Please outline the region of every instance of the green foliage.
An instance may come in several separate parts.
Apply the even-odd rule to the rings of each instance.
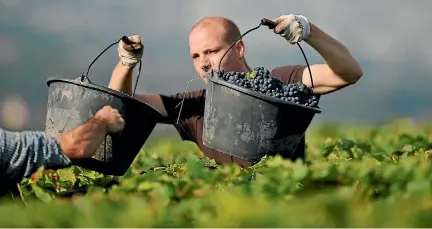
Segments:
[[[0,224],[6,227],[431,227],[432,221],[429,216],[432,212],[432,168],[430,159],[432,152],[432,127],[425,125],[415,125],[405,119],[385,126],[363,127],[339,125],[321,125],[309,130],[307,136],[307,161],[290,162],[279,157],[267,157],[252,167],[244,169],[236,165],[217,165],[212,161],[205,158],[193,143],[169,139],[156,139],[147,143],[126,174],[121,177],[107,176],[76,167],[55,171],[47,171],[42,168],[30,178],[23,181],[19,186],[20,194],[12,196],[12,203],[5,201],[0,207]],[[78,194],[71,198],[60,198],[59,193],[73,188],[88,188],[87,194]]]

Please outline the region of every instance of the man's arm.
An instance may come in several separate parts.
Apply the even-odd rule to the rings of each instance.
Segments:
[[[108,87],[114,90],[120,91],[126,94],[131,95],[132,95],[132,75],[134,67],[135,66],[131,66],[123,65],[121,61],[119,61],[115,67],[112,73],[112,74]]]
[[[310,66],[312,74],[314,92],[318,94],[327,94],[357,82],[363,74],[362,70],[358,62],[353,57],[345,46],[340,42],[326,33],[310,22],[302,15],[288,14],[290,15],[282,15],[274,20],[275,24],[274,32],[281,35],[283,37],[291,44],[295,44],[303,40],[313,48],[322,56],[326,63],[324,64],[315,64]],[[309,87],[313,87],[310,78],[309,69],[305,67],[302,77],[302,82]]]
[[[201,112],[199,109],[199,105],[202,101],[203,91],[196,91],[194,92],[189,92],[184,95],[179,93],[172,95],[146,94],[135,94],[135,97],[145,103],[150,105],[158,111],[160,115],[157,123],[172,124],[176,123],[180,109],[179,103],[184,102],[180,119],[186,119]],[[133,70],[141,57],[144,47],[141,43],[139,36],[134,35],[128,38],[130,41],[135,42],[135,50],[129,45],[127,45],[120,41],[118,50],[120,59],[114,69],[108,86],[110,89],[117,90],[132,96],[132,76]]]
[[[75,128],[65,134],[56,137],[61,147],[61,149],[67,157],[71,159],[75,159],[84,158],[89,156],[95,152],[103,141],[104,141],[105,137],[108,132],[108,128],[107,121],[95,116],[87,121],[86,123]]]
[[[40,131],[33,131],[13,132],[0,129],[0,179],[2,187],[11,185],[20,182],[24,177],[28,177],[38,169],[42,165],[48,168],[64,168],[71,165],[71,161],[62,151],[60,143],[56,138],[49,136],[44,132]]]
[[[63,135],[56,137],[50,136],[46,133],[41,131],[27,131],[17,132],[7,131],[0,128],[0,179],[2,187],[10,185],[19,182],[25,177],[29,176],[42,166],[48,169],[57,169],[69,167],[71,164],[71,159],[84,158],[92,155],[103,141],[108,131],[112,132],[116,132],[122,129],[125,121],[119,115],[117,111],[109,107],[105,107],[96,113],[96,115],[83,124],[75,128]]]
[[[363,74],[362,69],[359,64],[350,53],[348,49],[341,43],[311,23],[310,24],[310,36],[304,41],[307,43],[317,51],[325,60],[326,64],[315,64],[310,66],[315,87],[314,91],[318,94],[325,94],[330,93],[357,82]],[[310,78],[309,70],[306,68],[303,73],[302,82],[310,87],[312,86]]]
[[[118,52],[120,59],[113,71],[108,87],[113,90],[120,91],[131,96],[132,96],[132,76],[133,70],[141,58],[144,51],[144,47],[141,43],[141,39],[137,34],[127,38],[133,43],[133,45],[126,44],[122,41],[119,41]],[[166,119],[168,115],[163,102],[161,96],[157,94],[148,94],[144,95],[135,95],[135,97],[144,102],[150,105],[158,110],[162,117],[159,117],[163,120]]]
[[[120,60],[113,70],[111,78],[108,87],[111,89],[123,92],[131,96],[132,94],[132,77],[133,67],[128,66],[122,64]],[[136,94],[135,97],[157,109],[162,116],[164,116],[160,118],[166,118],[168,115],[163,102],[161,96],[157,94]]]

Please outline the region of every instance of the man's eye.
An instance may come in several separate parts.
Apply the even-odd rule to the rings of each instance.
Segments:
[[[217,53],[217,50],[210,50],[205,53],[207,54],[212,54]]]

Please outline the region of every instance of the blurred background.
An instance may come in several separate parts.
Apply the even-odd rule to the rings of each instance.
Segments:
[[[424,120],[432,116],[432,98],[430,94],[432,58],[432,47],[429,43],[432,30],[428,28],[432,21],[432,1],[423,0],[407,1],[396,0],[364,1],[331,0],[309,1],[268,0],[264,1],[236,0],[203,1],[193,0],[176,1],[170,0],[147,1],[129,0],[94,0],[90,1],[76,0],[0,0],[0,126],[10,129],[44,129],[48,88],[45,81],[50,77],[76,78],[103,49],[124,35],[140,34],[145,46],[142,74],[137,89],[139,93],[158,93],[169,94],[183,91],[189,78],[195,77],[188,45],[188,33],[191,26],[202,17],[218,15],[233,19],[243,32],[259,24],[261,17],[273,19],[283,14],[303,14],[312,22],[344,43],[361,64],[364,70],[363,78],[357,84],[322,98],[321,103],[323,113],[316,116],[313,125],[322,122],[375,123],[386,122],[399,117],[407,117],[416,120]],[[247,60],[251,65],[269,68],[289,64],[305,64],[298,46],[292,46],[266,28],[262,28],[245,36]],[[108,84],[111,72],[118,59],[115,45],[103,55],[92,68],[89,76],[93,82],[104,86]],[[310,63],[322,63],[323,61],[316,52],[303,43],[306,54]],[[205,84],[197,80],[190,83],[189,90],[203,89]],[[172,127],[159,126],[158,130],[172,130]]]

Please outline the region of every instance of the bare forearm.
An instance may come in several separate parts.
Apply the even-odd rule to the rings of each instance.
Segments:
[[[132,93],[132,76],[133,68],[126,66],[122,65],[120,61],[114,69],[112,73],[112,76],[108,87],[114,90],[121,91],[126,94],[131,95]]]
[[[113,70],[111,79],[108,87],[114,90],[121,91],[129,95],[132,95],[132,76],[133,68],[126,66],[125,67],[120,61]],[[135,97],[144,102],[156,108],[163,117],[167,117],[167,112],[161,99],[160,95],[156,94],[151,94],[149,95],[135,95]]]
[[[357,79],[357,77],[362,75],[362,70],[358,62],[354,58],[349,51],[343,44],[320,29],[316,26],[310,23],[311,31],[309,37],[305,41],[319,53],[323,57],[327,64],[332,70],[335,74],[339,76],[344,78],[348,82],[355,82]]]
[[[90,153],[95,152],[105,138],[108,128],[104,121],[94,117],[88,121],[84,124],[79,126],[65,134],[58,137],[63,151],[69,158],[73,159],[78,158],[82,158]]]

